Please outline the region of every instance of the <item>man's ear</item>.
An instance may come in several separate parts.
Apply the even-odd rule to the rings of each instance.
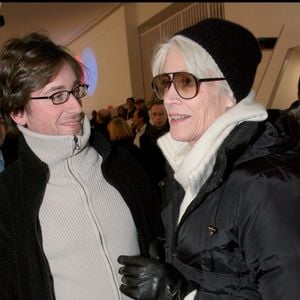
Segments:
[[[27,119],[27,115],[25,111],[21,111],[14,113],[14,112],[10,114],[10,116],[14,121],[17,124],[25,126],[26,124]]]

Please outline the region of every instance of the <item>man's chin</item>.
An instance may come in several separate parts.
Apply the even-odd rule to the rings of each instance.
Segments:
[[[81,128],[75,128],[65,129],[60,132],[60,135],[72,135],[81,136],[83,134],[83,130],[81,126],[79,127]]]

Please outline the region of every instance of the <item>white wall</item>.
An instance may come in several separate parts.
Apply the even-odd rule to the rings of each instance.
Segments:
[[[140,97],[140,83],[142,79],[140,75],[141,64],[138,55],[134,54],[139,45],[137,41],[138,27],[174,2],[157,3],[156,2],[126,3],[84,35],[69,45],[70,49],[78,56],[86,46],[94,49],[99,65],[99,81],[97,89],[94,95],[88,97],[83,101],[84,109],[89,115],[92,109],[98,109],[111,105],[115,107],[124,102],[126,98],[131,96]],[[278,42],[273,51],[264,51],[263,58],[258,70],[254,85],[258,101],[270,107],[280,106],[284,107],[289,106],[292,97],[283,91],[293,90],[279,83],[278,78],[284,78],[281,71],[288,68],[284,68],[287,50],[300,45],[300,3],[225,3],[225,18],[241,24],[254,33],[256,37],[279,37]],[[293,58],[293,66],[297,63],[299,59]],[[276,83],[280,84],[280,88],[276,89]],[[293,84],[294,80],[286,80]],[[282,100],[277,99],[277,94]]]
[[[272,103],[272,107],[280,108],[284,109],[290,106],[291,103],[295,101],[298,97],[298,81],[300,73],[300,53],[296,49],[291,49],[287,55],[288,59],[283,69],[283,71],[280,77],[280,81],[278,87],[275,91],[274,99]]]
[[[130,26],[133,26],[132,22],[136,22],[135,26],[136,34],[138,34],[138,26],[171,4],[172,2],[166,3],[132,3],[126,4],[126,11],[124,5],[118,9],[108,17],[98,24],[85,34],[71,43],[68,47],[76,56],[80,56],[84,48],[88,47],[92,48],[96,56],[99,65],[98,72],[99,79],[97,88],[94,94],[83,99],[83,110],[90,116],[92,110],[97,110],[111,106],[115,107],[125,102],[126,98],[131,96],[140,97],[140,95],[133,94],[133,89],[134,83],[132,78],[130,62],[130,51],[134,51],[133,47],[140,47],[135,43],[131,43],[132,39],[127,30],[128,25],[126,15],[128,15],[128,10],[132,12],[129,16],[136,15],[135,19],[131,21]]]
[[[225,15],[226,19],[236,22],[246,27],[253,32],[256,37],[279,37],[273,51],[269,53],[265,53],[261,64],[258,70],[255,85],[258,101],[267,106],[273,108],[277,107],[281,108],[285,108],[289,106],[291,99],[291,90],[294,94],[297,87],[297,82],[299,75],[296,80],[295,75],[299,69],[299,61],[293,58],[293,63],[286,61],[286,56],[289,49],[300,45],[300,3],[261,3],[256,2],[252,3],[225,3]],[[280,79],[283,78],[281,73],[286,69],[290,70],[294,74],[290,81],[286,80],[285,83],[289,82],[289,86],[285,86],[284,82],[280,83]],[[290,64],[289,68],[285,68],[287,64]],[[278,90],[277,85],[281,85]],[[290,85],[295,84],[294,88]]]
[[[90,47],[94,51],[98,65],[98,83],[97,88],[94,94],[83,99],[83,108],[89,115],[92,109],[98,110],[107,106],[124,100],[125,95],[131,95],[131,89],[129,68],[128,51],[126,35],[126,27],[124,21],[124,9],[122,6],[108,18],[107,18],[73,43],[68,46],[76,55],[80,55],[85,47]]]
[[[174,2],[162,2],[164,3],[154,2],[150,3],[144,2],[132,3],[129,5],[133,5],[136,7],[137,15],[137,26],[141,25],[143,23],[152,17],[157,14],[164,9],[171,5]]]

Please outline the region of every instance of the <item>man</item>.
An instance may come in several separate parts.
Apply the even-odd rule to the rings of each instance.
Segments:
[[[8,40],[0,54],[0,109],[6,121],[17,126],[20,131],[19,138],[19,159],[0,174],[0,299],[42,300],[47,299],[86,299],[90,300],[109,299],[128,299],[119,292],[120,277],[117,272],[118,267],[117,258],[121,253],[146,255],[153,235],[151,222],[156,222],[152,214],[153,200],[148,179],[139,163],[125,149],[117,148],[111,151],[109,142],[99,136],[95,137],[95,147],[89,147],[90,123],[82,108],[82,98],[87,95],[88,86],[83,80],[83,66],[64,48],[55,44],[46,36],[34,32],[23,38]]]
[[[149,107],[150,117],[152,126],[148,132],[146,133],[156,142],[157,139],[164,134],[169,131],[170,125],[169,125],[167,113],[162,100],[154,100],[150,103]]]
[[[135,104],[135,99],[134,97],[130,97],[126,99],[127,109],[127,120],[131,120],[133,117],[133,115],[136,109]]]
[[[132,124],[131,126],[135,134],[134,143],[136,146],[140,148],[140,139],[143,134],[144,136],[144,134],[149,127],[151,127],[149,115],[147,109],[141,109],[139,110],[135,110],[132,120]]]
[[[94,125],[95,126],[91,128],[90,140],[90,144],[94,142],[95,135],[95,131],[99,132],[100,133],[108,139],[109,139],[109,133],[107,128],[108,124],[112,118],[111,111],[107,109],[101,109],[97,112],[96,117],[96,119]]]
[[[160,189],[159,184],[162,179],[166,176],[165,167],[165,158],[157,144],[157,139],[169,131],[170,126],[168,120],[166,111],[162,100],[156,100],[151,101],[149,107],[149,112],[151,120],[152,125],[147,127],[144,134],[139,139],[141,152],[144,158],[145,164],[146,169],[152,183],[152,185],[160,196]]]
[[[138,98],[135,102],[135,107],[137,110],[140,109],[147,109],[145,101],[143,98]]]

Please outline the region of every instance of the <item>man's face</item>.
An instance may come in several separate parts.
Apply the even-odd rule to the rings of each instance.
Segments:
[[[142,122],[142,117],[141,119],[138,115],[138,111],[136,110],[133,115],[132,122],[132,126],[135,128],[139,128],[141,126]]]
[[[135,107],[135,103],[130,99],[127,99],[127,105],[129,109],[133,109]]]
[[[150,114],[152,122],[154,126],[160,129],[161,128],[166,124],[167,120],[167,113],[165,108],[163,104],[153,104],[150,110]]]
[[[33,99],[29,101],[28,105],[24,111],[10,115],[17,124],[25,126],[30,130],[36,132],[49,135],[82,135],[82,122],[83,114],[81,101],[75,98],[74,94],[70,94],[68,101],[62,104],[56,105],[53,104],[51,99]],[[69,64],[65,63],[57,75],[53,79],[53,80],[41,89],[32,93],[31,97],[50,96],[54,93],[65,90],[71,91],[78,83],[76,76]]]
[[[135,105],[136,109],[140,109],[141,111],[141,109],[145,109],[145,103],[143,102],[139,102],[135,103]]]

